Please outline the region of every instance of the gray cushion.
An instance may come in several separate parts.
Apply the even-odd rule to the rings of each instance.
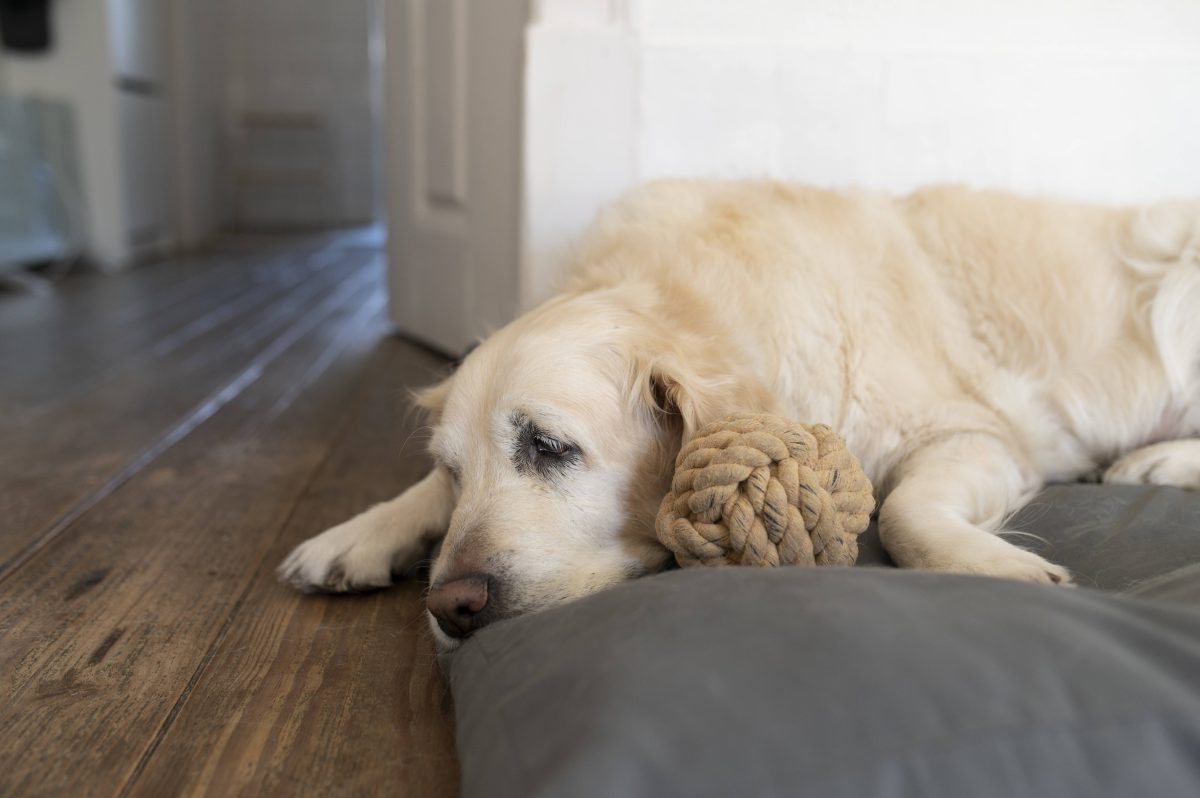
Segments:
[[[1016,520],[1085,582],[1161,598],[1156,600],[979,578],[906,572],[888,568],[820,569],[691,569],[642,579],[553,610],[496,624],[477,635],[446,662],[455,698],[465,796],[702,796],[706,795],[921,796],[1191,796],[1200,794],[1200,570],[1169,567],[1200,560],[1200,499],[1176,490],[1071,486],[1055,489]]]

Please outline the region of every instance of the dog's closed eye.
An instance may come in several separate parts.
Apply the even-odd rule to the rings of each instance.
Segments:
[[[523,473],[532,471],[545,479],[563,473],[581,460],[581,452],[578,446],[549,433],[524,415],[514,416],[514,424],[517,428],[517,436],[512,459],[516,468]]]

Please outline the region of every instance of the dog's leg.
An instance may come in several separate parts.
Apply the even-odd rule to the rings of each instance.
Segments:
[[[904,567],[989,575],[1043,583],[1070,583],[1068,571],[1004,540],[996,532],[1011,512],[1019,508],[1040,486],[1040,479],[1031,469],[1023,467],[1007,446],[993,436],[981,434],[965,434],[918,450],[900,466],[897,484],[883,503],[879,518],[881,539],[892,559]]]
[[[1170,486],[1200,491],[1200,439],[1187,439],[1159,443],[1131,451],[1112,464],[1103,474],[1102,481],[1111,484],[1146,484]]]
[[[392,583],[393,575],[413,567],[445,532],[454,506],[453,488],[448,473],[443,468],[436,468],[397,498],[375,506],[359,515],[300,544],[279,567],[279,575],[302,591],[344,592],[384,587]]]

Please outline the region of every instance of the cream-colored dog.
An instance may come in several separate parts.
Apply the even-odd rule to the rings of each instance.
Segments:
[[[673,182],[649,184],[604,213],[579,246],[563,293],[483,341],[452,377],[418,397],[432,418],[434,470],[404,494],[304,543],[282,564],[282,575],[303,589],[345,591],[384,586],[444,536],[428,600],[434,634],[445,647],[492,620],[553,605],[665,566],[668,554],[655,542],[653,519],[682,441],[708,420],[739,410],[763,410],[830,424],[843,434],[878,488],[880,532],[888,553],[902,566],[1060,583],[1071,580],[1066,570],[1005,540],[1003,522],[1048,480],[1070,480],[1104,467],[1104,480],[1200,487],[1200,249],[1200,203],[1165,204],[1137,209],[1094,207],[940,186],[905,197],[819,190],[775,182]]]

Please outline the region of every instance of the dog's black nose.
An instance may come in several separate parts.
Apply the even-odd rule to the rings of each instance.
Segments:
[[[495,613],[490,611],[494,605],[489,605],[489,586],[493,580],[482,574],[472,574],[440,582],[432,586],[426,601],[427,607],[444,633],[455,638],[464,638],[491,621]]]

